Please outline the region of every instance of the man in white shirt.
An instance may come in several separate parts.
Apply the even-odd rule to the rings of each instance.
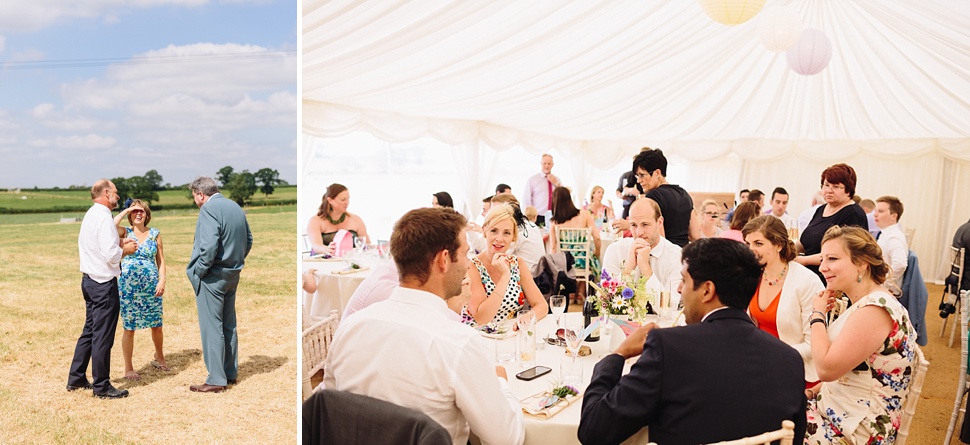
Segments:
[[[776,187],[773,191],[771,198],[770,207],[766,213],[767,213],[781,220],[785,225],[786,229],[797,228],[797,222],[794,217],[793,217],[787,213],[787,209],[789,198],[788,192],[783,187]]]
[[[647,277],[646,285],[647,289],[662,290],[671,283],[680,280],[681,258],[681,248],[658,234],[664,222],[659,205],[650,198],[638,198],[630,207],[629,221],[632,238],[624,238],[611,244],[604,253],[603,268],[612,276],[617,278],[630,273],[634,278]]]
[[[809,224],[815,212],[818,207],[825,204],[824,198],[821,191],[817,191],[814,195],[812,200],[811,207],[800,213],[796,221],[797,221],[799,232],[801,234]]]
[[[561,185],[560,179],[551,173],[554,164],[552,155],[547,154],[543,154],[541,160],[541,172],[529,178],[523,192],[522,207],[534,206],[537,210],[539,215],[544,215],[551,210],[552,198],[552,192],[554,188]]]
[[[94,203],[84,216],[78,239],[78,244],[82,279],[81,288],[85,303],[85,322],[76,346],[67,384],[67,390],[92,389],[95,397],[106,399],[124,398],[128,396],[128,391],[115,389],[110,381],[110,355],[119,316],[120,305],[117,279],[120,275],[120,263],[122,256],[133,253],[137,248],[137,243],[131,239],[120,239],[110,210],[116,207],[120,197],[114,184],[106,179],[99,179],[92,188],[91,195]],[[86,373],[90,361],[93,383],[88,381]]]
[[[876,224],[880,229],[877,242],[882,250],[884,261],[890,266],[892,282],[895,286],[889,289],[898,297],[901,293],[903,275],[907,267],[908,257],[908,244],[904,234],[900,229],[897,223],[903,212],[903,205],[897,197],[891,196],[882,196],[876,200],[874,215]]]
[[[447,307],[447,301],[461,294],[463,280],[469,265],[464,218],[451,208],[423,208],[410,211],[397,221],[391,235],[390,248],[400,276],[400,286],[394,289],[387,300],[369,306],[342,321],[334,337],[326,362],[324,385],[329,388],[373,397],[423,412],[448,430],[455,445],[465,445],[471,431],[486,444],[522,444],[525,435],[520,403],[508,387],[506,369],[493,365],[483,339],[477,331],[461,323],[458,315]]]

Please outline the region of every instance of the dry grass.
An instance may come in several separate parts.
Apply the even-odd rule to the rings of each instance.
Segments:
[[[112,352],[112,381],[116,387],[131,390],[129,399],[98,401],[87,391],[65,392],[67,373],[84,317],[77,254],[78,224],[5,225],[0,232],[0,408],[0,443],[292,443],[296,436],[298,392],[296,342],[296,277],[295,212],[249,215],[255,241],[237,293],[240,364],[239,383],[222,394],[190,393],[187,386],[202,383],[207,375],[203,361],[194,295],[184,271],[191,252],[195,216],[156,217],[151,224],[161,230],[168,266],[168,281],[164,304],[165,352],[172,371],[164,373],[149,366],[154,351],[147,329],[135,334],[134,363],[143,380],[132,382],[124,380],[120,325]]]

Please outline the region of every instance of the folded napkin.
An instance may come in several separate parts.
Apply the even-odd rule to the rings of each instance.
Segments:
[[[520,401],[523,411],[528,414],[543,420],[550,418],[560,412],[578,399],[582,397],[582,394],[569,396],[563,399],[552,395],[548,392],[542,392],[529,397]]]
[[[349,268],[337,270],[332,271],[331,273],[337,275],[350,274],[362,271],[368,270],[368,267],[361,267],[357,269]]]

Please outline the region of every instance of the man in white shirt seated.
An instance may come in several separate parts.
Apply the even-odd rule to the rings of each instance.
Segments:
[[[784,224],[787,230],[798,227],[797,222],[794,217],[787,213],[787,208],[789,200],[789,195],[786,189],[777,186],[773,191],[771,198],[770,205],[766,212],[767,213],[781,220]]]
[[[890,267],[893,286],[887,286],[892,293],[898,297],[901,293],[903,275],[907,267],[909,249],[905,236],[898,226],[898,221],[903,212],[903,205],[897,197],[891,196],[883,196],[877,199],[874,212],[875,221],[880,230],[877,241],[883,253],[883,259]]]
[[[324,382],[327,388],[369,396],[423,412],[440,424],[449,432],[455,445],[465,445],[471,432],[487,444],[521,444],[524,440],[524,426],[520,403],[508,387],[506,369],[493,365],[483,338],[475,329],[461,323],[458,315],[448,308],[447,301],[461,294],[463,280],[470,263],[465,235],[466,219],[450,208],[423,208],[410,211],[397,221],[391,235],[390,248],[400,276],[400,286],[394,289],[387,300],[368,306],[342,321],[336,332],[327,357]]]
[[[814,195],[812,200],[811,207],[800,213],[796,220],[798,225],[799,234],[803,233],[805,229],[811,221],[815,211],[820,206],[825,204],[821,191],[817,191]]]
[[[681,258],[681,248],[659,234],[663,221],[659,205],[652,199],[643,197],[636,200],[630,207],[629,222],[632,238],[624,238],[610,245],[604,254],[603,267],[612,277],[618,278],[627,274],[632,274],[634,278],[647,277],[646,289],[663,290],[669,283],[680,280]]]

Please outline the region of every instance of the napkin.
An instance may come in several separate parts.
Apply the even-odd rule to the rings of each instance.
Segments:
[[[358,272],[367,270],[369,268],[367,267],[361,267],[357,269],[351,268],[349,268],[349,267],[345,269],[335,270],[331,272],[332,274],[339,275],[350,274]]]
[[[560,412],[571,404],[583,396],[582,394],[569,396],[563,399],[560,399],[553,404],[544,408],[539,408],[545,398],[551,395],[547,392],[542,392],[523,399],[520,401],[523,411],[528,414],[543,420],[550,418]]]

